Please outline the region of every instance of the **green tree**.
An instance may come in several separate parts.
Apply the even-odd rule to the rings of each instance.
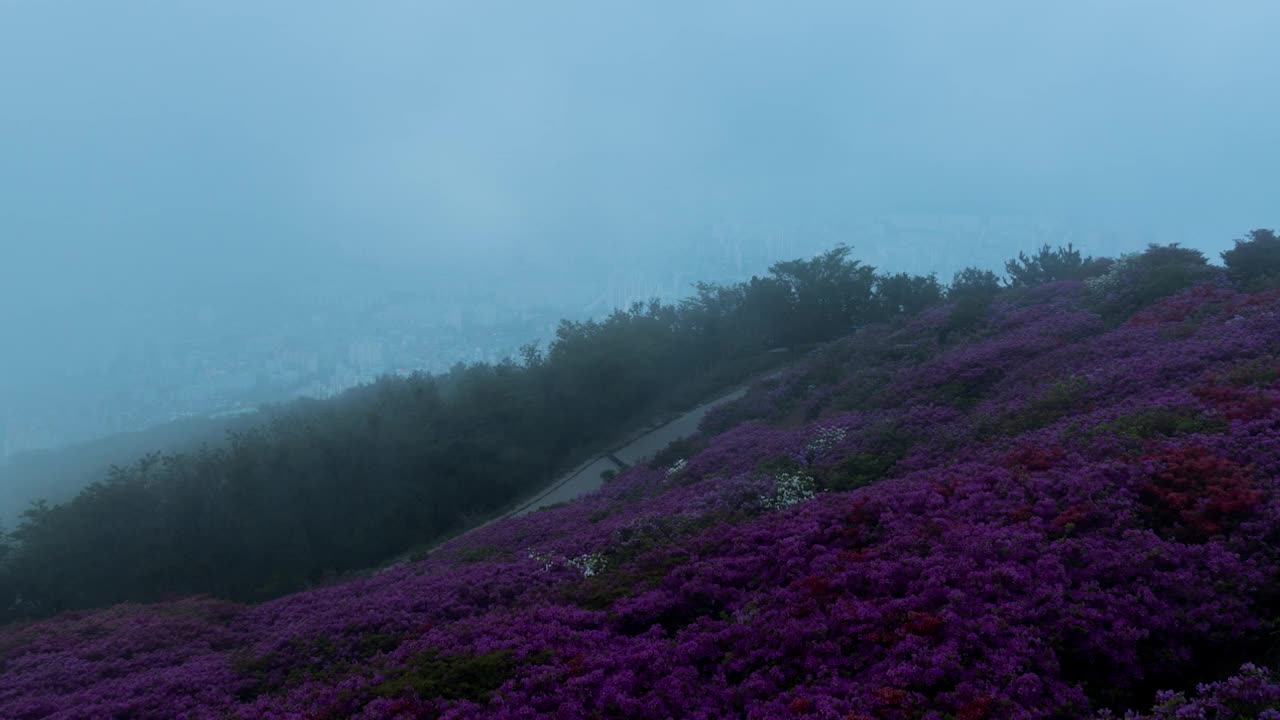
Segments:
[[[1007,283],[1009,287],[1019,288],[1032,287],[1050,282],[1066,280],[1083,280],[1100,270],[1098,266],[1091,257],[1082,257],[1081,253],[1069,243],[1066,247],[1051,248],[1046,242],[1035,254],[1030,256],[1020,252],[1018,257],[1007,261],[1005,266],[1008,277]]]
[[[1245,238],[1235,240],[1233,248],[1223,252],[1221,256],[1228,270],[1229,277],[1236,283],[1247,290],[1280,287],[1280,238],[1271,229],[1256,229],[1249,232]]]
[[[939,332],[939,340],[944,342],[956,335],[973,331],[980,326],[986,317],[992,302],[1001,289],[1000,281],[994,272],[973,267],[968,267],[956,273],[945,295],[952,306],[952,310],[947,323]]]
[[[810,260],[793,260],[774,264],[770,269],[771,276],[785,289],[789,306],[786,316],[789,326],[783,333],[790,343],[832,338],[850,332],[856,318],[866,318],[870,313],[875,283],[875,269],[848,258],[852,249],[845,245],[839,246]]]
[[[916,276],[905,273],[876,276],[875,295],[879,316],[886,319],[901,316],[912,316],[931,306],[935,305],[943,299],[944,290],[934,274],[926,276]]]

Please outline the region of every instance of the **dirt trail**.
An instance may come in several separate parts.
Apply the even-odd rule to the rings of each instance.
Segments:
[[[648,459],[674,441],[686,438],[695,434],[702,419],[711,409],[743,397],[751,385],[781,373],[781,369],[774,369],[750,380],[736,388],[680,414],[675,417],[638,430],[621,444],[598,455],[552,481],[535,495],[512,510],[503,513],[463,533],[465,535],[502,520],[532,512],[553,505],[569,501],[598,489],[605,483],[601,474],[609,469],[617,472]],[[412,555],[424,554],[420,552],[407,552],[398,556],[381,569],[385,570],[409,562]],[[429,554],[460,536],[455,536],[433,546],[424,553]]]
[[[610,469],[619,471],[648,459],[674,441],[686,438],[696,433],[699,424],[708,411],[720,405],[737,399],[746,394],[746,388],[742,387],[694,408],[671,420],[629,440],[626,444],[593,460],[589,463],[556,480],[540,494],[507,515],[521,515],[552,505],[569,501],[600,488],[604,482],[601,473]]]

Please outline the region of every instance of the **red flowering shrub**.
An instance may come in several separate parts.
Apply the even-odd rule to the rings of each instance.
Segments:
[[[1248,516],[1263,501],[1264,493],[1248,469],[1203,447],[1175,447],[1141,459],[1152,468],[1149,481],[1142,489],[1143,498],[1147,502],[1153,521],[1157,527],[1170,530],[1182,537],[1205,539],[1227,532]]]
[[[983,720],[989,716],[995,703],[994,698],[987,696],[983,696],[967,702],[958,709],[956,714],[957,720]]]
[[[1067,455],[1061,447],[1047,447],[1032,445],[1023,445],[1005,456],[1005,462],[1012,467],[1020,467],[1033,472],[1047,470],[1057,465]]]
[[[1194,388],[1195,395],[1204,402],[1213,406],[1219,415],[1229,420],[1254,420],[1266,417],[1280,409],[1280,390],[1274,387],[1228,384],[1209,384]]]

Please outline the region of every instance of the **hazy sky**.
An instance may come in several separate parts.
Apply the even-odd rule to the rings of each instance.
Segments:
[[[1216,250],[1249,228],[1280,223],[1276,170],[1280,156],[1280,2],[1162,0],[802,2],[437,2],[0,0],[0,323],[9,362],[96,332],[145,331],[139,313],[95,323],[95,313],[191,300],[256,304],[273,293],[339,291],[356,277],[372,283],[384,269],[454,268],[499,258],[508,266],[538,268],[582,253],[598,257],[633,243],[671,242],[711,223],[820,223],[879,213],[964,213],[1042,216],[1190,232]]]

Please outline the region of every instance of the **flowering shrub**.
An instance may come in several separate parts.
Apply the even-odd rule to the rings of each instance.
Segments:
[[[1142,253],[1128,254],[1115,261],[1106,272],[1086,281],[1091,293],[1092,307],[1105,317],[1114,320],[1124,319],[1164,298],[1211,278],[1213,273],[1207,265],[1205,256],[1197,250],[1179,247],[1175,244],[1163,246],[1152,244]]]
[[[0,629],[0,717],[277,720],[450,718],[871,718],[953,720],[1087,717],[1134,720],[1280,718],[1280,681],[1267,664],[1280,584],[1280,372],[1279,296],[1205,284],[1155,300],[1136,319],[1108,328],[1086,308],[1100,284],[1045,284],[985,310],[982,334],[940,350],[934,340],[940,316],[928,312],[904,327],[863,328],[863,351],[837,342],[787,374],[721,411],[733,427],[707,425],[682,462],[633,467],[592,495],[559,507],[494,523],[447,543],[428,558],[373,576],[248,607],[197,599],[74,614]],[[817,419],[803,420],[820,391],[838,388]],[[924,353],[878,352],[918,342]],[[858,408],[837,411],[838,399],[856,396]]]
[[[806,501],[814,497],[817,489],[813,478],[805,475],[790,473],[781,473],[775,479],[775,486],[772,494],[760,496],[760,501],[763,507],[772,510],[783,509]]]
[[[1103,297],[1121,290],[1129,276],[1136,270],[1139,255],[1135,253],[1127,253],[1114,260],[1106,272],[1084,280],[1091,293],[1098,297]]]
[[[1224,680],[1198,685],[1192,699],[1182,692],[1162,691],[1157,694],[1154,706],[1149,714],[1129,713],[1124,715],[1125,720],[1187,720],[1239,718],[1250,718],[1258,720],[1280,720],[1280,681],[1273,672],[1247,662],[1236,674]],[[1118,717],[1113,713],[1105,710],[1100,718],[1109,719]]]
[[[599,553],[588,553],[568,560],[566,561],[569,566],[579,571],[585,577],[592,577],[602,572],[606,567],[606,561],[603,555]]]
[[[843,428],[835,427],[821,427],[816,432],[806,447],[807,454],[811,457],[819,455],[829,450],[837,445],[844,440],[846,436],[846,432]]]
[[[1158,527],[1168,527],[1183,535],[1200,539],[1206,539],[1224,532],[1243,519],[1264,499],[1264,494],[1249,470],[1202,447],[1183,445],[1147,456],[1142,460],[1151,467],[1150,481],[1140,490]]]

